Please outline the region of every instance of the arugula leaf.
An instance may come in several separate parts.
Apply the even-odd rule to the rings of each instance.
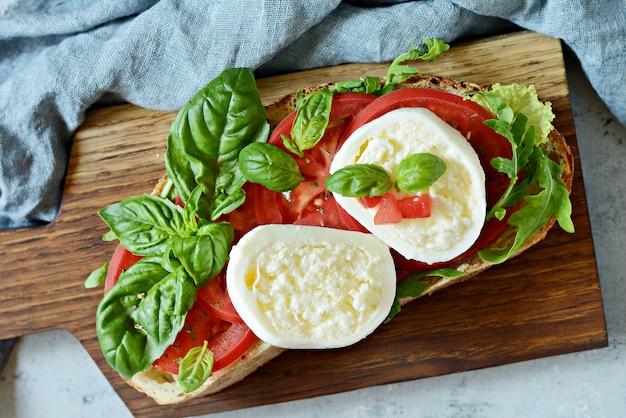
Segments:
[[[554,215],[562,229],[571,233],[575,231],[571,218],[572,208],[568,191],[560,176],[562,169],[558,164],[548,158],[544,152],[537,152],[532,154],[537,160],[537,181],[542,190],[537,194],[524,197],[525,205],[511,215],[508,221],[510,225],[518,228],[514,242],[510,248],[498,250],[485,250],[479,251],[479,255],[486,261],[496,264],[501,263],[507,259],[533,235],[548,222],[550,218]]]
[[[177,380],[184,393],[189,393],[199,388],[210,376],[214,365],[214,354],[207,348],[208,342],[205,340],[202,346],[194,347],[189,350],[180,363]]]
[[[393,187],[393,182],[384,168],[371,164],[356,164],[341,168],[328,177],[325,182],[326,189],[344,196],[351,197],[379,196],[388,192]]]
[[[339,93],[342,92],[358,92],[370,94],[379,94],[382,88],[381,81],[379,77],[370,76],[366,76],[362,79],[358,80],[352,80],[340,81],[335,83],[335,92]]]
[[[420,280],[425,277],[432,277],[451,278],[464,276],[467,273],[451,268],[442,268],[424,272],[414,272],[398,283],[396,290],[396,296],[394,302],[390,311],[383,323],[387,323],[397,314],[401,311],[400,299],[409,297],[416,298],[420,297],[428,285],[430,281]]]
[[[504,120],[498,119],[485,121],[485,124],[509,140],[512,148],[512,158],[497,157],[491,160],[491,164],[495,169],[507,175],[510,179],[509,184],[501,197],[487,213],[486,220],[487,221],[494,217],[500,220],[506,215],[506,207],[511,206],[517,202],[520,196],[524,194],[524,189],[531,184],[527,181],[518,184],[519,176],[521,170],[528,165],[530,156],[535,148],[534,137],[534,126],[525,131],[527,118],[523,114],[519,114],[514,117],[513,123],[508,123]]]
[[[497,118],[485,121],[486,125],[509,140],[512,148],[512,159],[501,157],[495,158],[490,162],[493,167],[510,178],[509,185],[499,200],[487,213],[486,220],[493,218],[504,219],[507,209],[523,198],[524,205],[510,216],[508,224],[517,228],[515,240],[510,248],[497,250],[483,250],[478,253],[484,260],[495,264],[504,262],[535,233],[548,222],[552,216],[556,216],[560,226],[567,232],[574,232],[574,227],[571,218],[572,209],[568,191],[560,176],[562,172],[561,167],[547,157],[547,153],[538,146],[543,142],[543,134],[538,135],[535,129],[541,129],[541,125],[530,121],[526,115],[515,110],[507,103],[513,101],[515,108],[540,109],[540,113],[552,114],[550,110],[546,111],[546,105],[539,102],[535,95],[529,99],[527,89],[523,89],[522,99],[514,100],[511,94],[502,98],[496,90],[471,96],[473,100],[486,107]],[[533,195],[525,196],[526,191],[537,185],[540,191]],[[519,87],[505,90],[509,93],[519,90]]]
[[[426,50],[412,46],[408,52],[402,54],[392,61],[387,71],[385,79],[386,81],[384,87],[378,77],[367,76],[359,80],[348,80],[335,83],[335,92],[360,92],[379,95],[382,95],[394,90],[396,85],[405,81],[413,75],[418,73],[418,68],[403,63],[410,61],[422,60],[428,62],[434,61],[438,55],[448,50],[451,47],[441,39],[424,37],[422,40]]]
[[[333,94],[329,89],[324,88],[306,96],[298,95],[296,114],[290,134],[291,138],[283,135],[282,138],[287,149],[299,156],[303,155],[302,151],[313,148],[323,136],[326,128],[328,126]]]
[[[253,143],[242,149],[239,156],[239,168],[249,182],[261,184],[271,190],[279,192],[283,192],[291,190],[298,186],[304,178],[300,172],[297,163],[290,155],[274,145],[266,143]]]
[[[196,288],[182,268],[172,271],[167,270],[162,266],[160,257],[148,257],[139,261],[121,274],[117,283],[110,291],[105,294],[98,307],[96,318],[96,331],[104,357],[111,366],[126,378],[131,378],[134,374],[147,368],[171,345],[184,324],[186,313],[196,299]]]
[[[269,134],[269,126],[252,71],[244,68],[225,70],[196,94],[179,112],[171,127],[165,159],[167,172],[182,200],[186,202],[195,186],[201,186],[204,198],[200,202],[198,213],[201,217],[212,220],[234,209],[243,203],[245,196],[241,188],[245,180],[237,165],[237,158],[240,150],[249,143],[266,141]]]
[[[434,61],[437,56],[449,49],[449,45],[440,39],[432,38],[423,38],[423,42],[426,47],[426,51],[416,47],[411,47],[409,51],[397,57],[391,64],[386,75],[386,84],[396,85],[403,82],[419,71],[418,69],[412,66],[402,64],[408,61],[414,61],[420,59],[429,62]]]

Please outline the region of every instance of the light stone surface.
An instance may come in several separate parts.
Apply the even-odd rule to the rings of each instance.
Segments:
[[[606,108],[589,85],[574,58],[566,57],[573,114],[577,133],[608,327],[609,347],[601,349],[403,383],[387,385],[322,397],[211,415],[217,418],[256,417],[260,416],[312,418],[334,416],[367,418],[394,417],[594,417],[621,417],[626,415],[626,250],[626,192],[626,130]],[[130,413],[86,352],[73,336],[61,330],[21,337],[0,374],[0,418],[63,417],[131,417]]]

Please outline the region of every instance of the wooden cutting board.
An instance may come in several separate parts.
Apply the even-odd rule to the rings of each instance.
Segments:
[[[127,386],[103,360],[95,335],[94,314],[103,289],[84,290],[82,286],[88,274],[108,260],[116,244],[100,241],[107,229],[96,213],[101,207],[152,190],[156,180],[163,174],[166,137],[175,113],[146,110],[129,104],[90,111],[75,135],[59,218],[49,226],[0,232],[0,339],[55,329],[69,330],[80,340],[135,416],[183,416],[209,413],[328,394],[392,382],[410,380],[607,346],[607,336],[594,252],[560,42],[531,32],[520,32],[455,46],[435,63],[419,65],[421,72],[444,75],[483,84],[520,82],[535,85],[541,98],[551,101],[557,116],[556,127],[564,134],[575,155],[576,173],[572,198],[576,233],[571,235],[554,228],[546,240],[519,257],[474,279],[408,305],[393,321],[356,346],[332,351],[288,351],[236,385],[212,397],[200,398],[179,406],[161,406]],[[387,64],[353,64],[302,72],[258,80],[266,104],[300,87],[368,75],[384,75]]]

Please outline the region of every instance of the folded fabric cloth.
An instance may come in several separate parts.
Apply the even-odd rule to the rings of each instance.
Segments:
[[[73,132],[79,127],[88,108],[98,102],[113,103],[125,101],[147,108],[176,111],[200,88],[227,67],[247,66],[264,75],[350,62],[374,62],[389,61],[426,36],[440,38],[452,42],[499,33],[519,27],[562,39],[578,57],[591,83],[621,123],[626,124],[625,4],[623,0],[609,0],[602,3],[565,0],[505,2],[495,0],[417,1],[356,1],[322,0],[313,2],[291,1],[107,0],[77,0],[70,2],[58,0],[0,0],[0,229],[52,222],[58,212]]]

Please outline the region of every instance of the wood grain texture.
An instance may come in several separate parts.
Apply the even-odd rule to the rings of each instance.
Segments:
[[[582,180],[560,41],[529,32],[520,32],[455,46],[435,63],[419,63],[420,71],[484,84],[518,82],[535,85],[541,98],[552,102],[557,118],[554,125],[564,134],[574,153],[576,170],[572,198],[576,231],[573,235],[554,228],[543,242],[502,266],[493,268],[478,277],[407,305],[397,317],[360,344],[344,349],[328,351],[288,351],[243,381],[218,394],[171,407],[160,406],[125,384],[103,359],[95,335],[94,316],[102,289],[85,290],[82,286],[88,274],[108,260],[116,244],[100,241],[107,228],[96,213],[104,206],[151,190],[164,171],[163,161],[166,139],[174,113],[153,111],[127,105],[89,111],[84,123],[75,134],[59,218],[52,224],[44,227],[0,231],[0,339],[55,329],[69,330],[80,340],[135,416],[188,416],[266,404],[497,365],[607,346],[607,337],[585,195]],[[258,80],[265,104],[301,87],[369,75],[384,75],[387,64],[349,64]]]

